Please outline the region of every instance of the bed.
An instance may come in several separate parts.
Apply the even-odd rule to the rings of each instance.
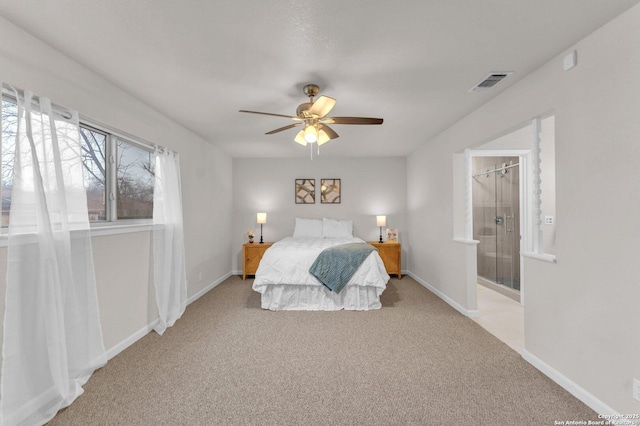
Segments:
[[[297,219],[293,237],[288,237],[273,244],[265,253],[260,262],[252,288],[261,294],[261,308],[271,310],[369,310],[381,308],[380,296],[385,289],[389,278],[378,252],[374,250],[367,256],[344,287],[338,292],[331,291],[308,271],[321,253],[327,248],[357,243],[365,243],[362,239],[352,236],[352,224],[348,221],[334,221],[330,219]]]

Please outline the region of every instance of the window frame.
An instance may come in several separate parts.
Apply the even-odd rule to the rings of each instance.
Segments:
[[[98,131],[107,135],[105,151],[107,155],[105,161],[105,165],[107,172],[105,189],[106,193],[106,213],[107,219],[104,221],[98,221],[90,222],[91,229],[111,228],[120,227],[118,228],[144,227],[148,226],[150,231],[150,226],[153,222],[153,218],[121,219],[117,218],[117,197],[116,193],[117,189],[117,143],[118,139],[122,141],[133,145],[141,149],[154,153],[157,147],[157,145],[142,141],[141,139],[113,129],[108,126],[100,124],[80,114],[80,126]],[[136,232],[134,229],[126,232]],[[105,233],[106,236],[111,233]]]

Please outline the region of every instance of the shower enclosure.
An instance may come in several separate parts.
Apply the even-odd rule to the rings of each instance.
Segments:
[[[473,173],[472,193],[473,203],[473,237],[480,242],[477,248],[477,265],[479,281],[483,283],[488,280],[491,287],[493,283],[498,284],[498,289],[504,289],[516,296],[520,290],[520,237],[519,184],[519,157],[474,157],[472,165]]]

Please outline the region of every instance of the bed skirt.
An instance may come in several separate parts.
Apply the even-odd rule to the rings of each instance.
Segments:
[[[372,310],[381,308],[380,296],[385,288],[368,286],[350,285],[346,286],[337,294],[320,285],[300,285],[278,284],[268,284],[261,296],[261,308],[275,311],[282,310],[330,311],[343,309],[348,310]]]

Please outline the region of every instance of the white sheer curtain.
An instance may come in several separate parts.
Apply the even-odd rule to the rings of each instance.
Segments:
[[[37,99],[30,91],[18,97],[18,129],[16,141],[9,230],[6,300],[4,324],[0,411],[4,425],[26,424],[43,424],[52,418],[58,410],[71,404],[83,391],[82,386],[94,371],[106,362],[99,315],[87,209],[77,112],[54,112],[48,98]]]
[[[159,312],[159,322],[155,329],[158,334],[162,335],[166,329],[174,324],[182,315],[186,307],[187,296],[182,207],[179,155],[167,149],[158,148],[155,155],[155,173],[153,219],[153,242],[154,280],[157,304]]]

